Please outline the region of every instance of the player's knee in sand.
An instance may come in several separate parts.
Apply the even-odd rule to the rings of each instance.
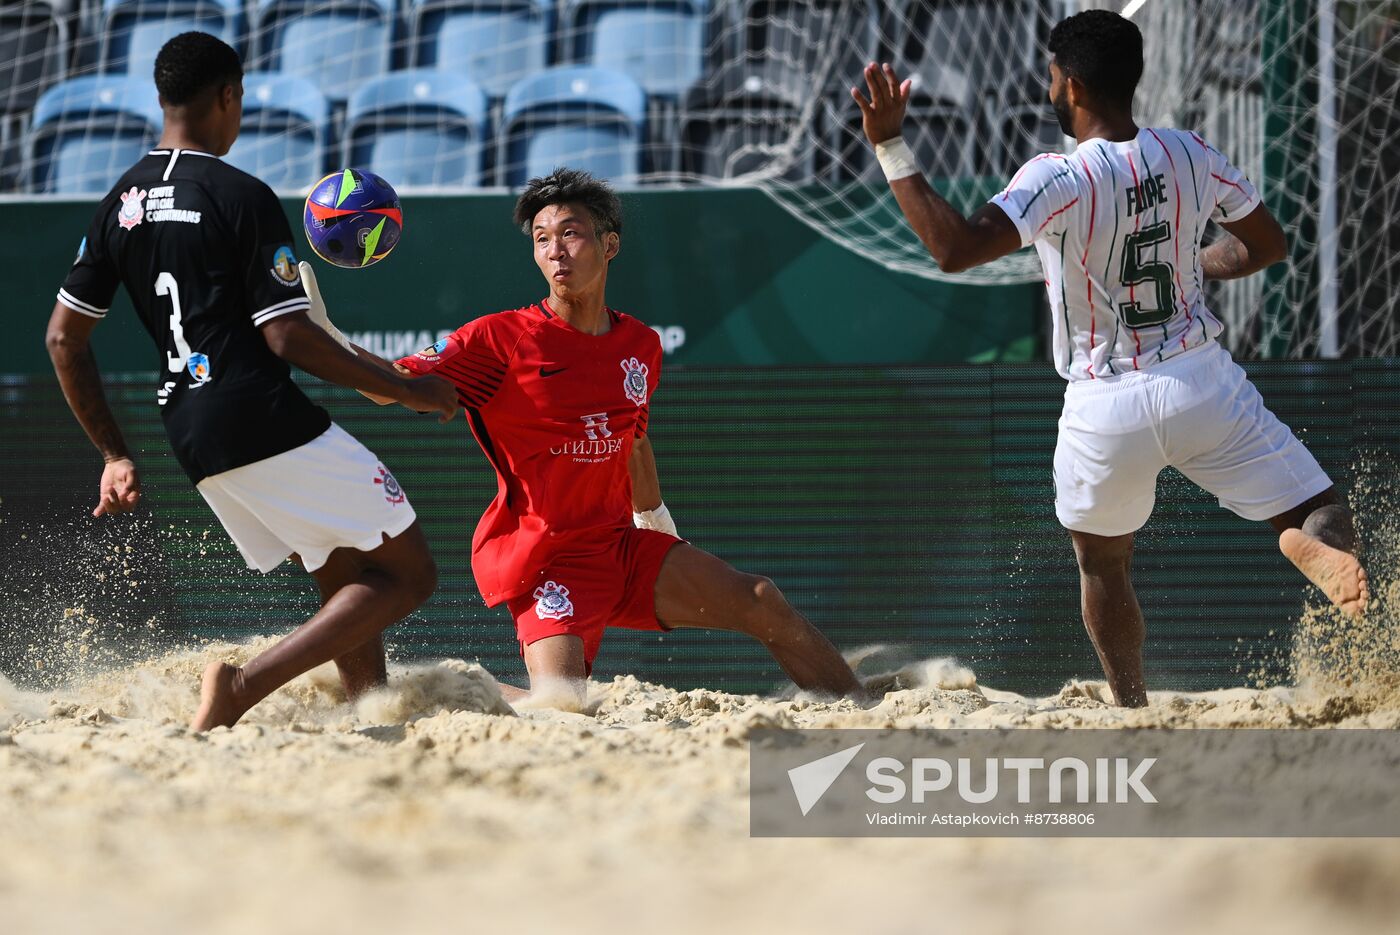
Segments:
[[[511,687],[512,691],[506,692],[503,685],[503,696],[516,710],[534,710],[545,709],[576,713],[583,712],[587,699],[587,683],[586,679],[547,675],[537,676],[531,675],[529,691]]]
[[[501,684],[502,696],[516,709],[550,709],[577,712],[582,710],[586,701],[588,664],[583,640],[577,636],[562,634],[536,640],[522,647],[522,655],[527,667],[529,689]]]

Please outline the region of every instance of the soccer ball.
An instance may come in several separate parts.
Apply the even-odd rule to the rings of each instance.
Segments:
[[[402,211],[398,197],[392,186],[381,177],[362,169],[346,169],[324,177],[314,186],[305,203],[304,226],[308,241],[314,252],[329,263],[344,268],[362,268],[372,265],[387,256],[399,242],[402,229]]]

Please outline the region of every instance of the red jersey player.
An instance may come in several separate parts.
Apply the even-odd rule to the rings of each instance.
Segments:
[[[498,494],[477,525],[472,548],[472,570],[487,606],[508,605],[533,689],[565,680],[576,697],[598,651],[606,626],[663,631],[676,627],[706,627],[744,632],[761,640],[800,689],[857,696],[864,691],[835,647],[789,604],[768,578],[746,574],[678,538],[662,498],[647,429],[649,399],[659,380],[663,354],[656,333],[636,319],[610,309],[603,303],[608,266],[620,249],[620,201],[606,184],[581,171],[561,169],[530,181],[515,207],[515,221],[533,241],[535,261],[549,285],[549,297],[532,306],[476,318],[433,346],[392,365],[401,372],[441,375],[456,385],[475,437],[498,474]],[[508,687],[508,698],[526,694]]]

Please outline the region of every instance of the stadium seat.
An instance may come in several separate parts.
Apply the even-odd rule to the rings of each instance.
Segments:
[[[678,98],[700,78],[704,67],[710,0],[563,0],[560,27],[565,57],[571,62],[623,71],[633,77],[648,95]]]
[[[645,131],[646,97],[640,86],[627,74],[599,68],[566,66],[546,70],[513,87],[505,99],[501,153],[502,183],[512,186],[523,184],[528,178],[547,174],[560,165],[583,169],[621,184],[633,184],[641,172],[642,143]]]
[[[244,78],[243,121],[239,137],[225,159],[231,164],[259,178],[276,190],[307,191],[324,173],[324,147],[331,111],[329,102],[310,81],[292,75],[257,73],[247,73]]]
[[[369,167],[401,189],[414,186],[477,187],[482,184],[488,122],[488,96],[463,74],[430,70],[398,72],[363,85],[349,100],[345,146],[348,165]]]
[[[752,175],[796,182],[809,181],[816,177],[815,146],[791,147],[790,139],[811,96],[811,88],[799,71],[777,62],[761,64],[738,60],[710,75],[687,94],[680,115],[680,174],[693,179],[734,179]]]
[[[183,32],[195,30],[212,34],[237,47],[244,29],[244,8],[242,0],[102,0],[101,71],[109,73],[123,72],[148,79],[152,76],[157,53],[167,40]]]
[[[1042,152],[1061,152],[1064,147],[1064,137],[1048,101],[1004,105],[994,100],[988,102],[989,120],[995,132],[996,144],[987,168],[991,174],[1005,178],[1009,177],[1023,164],[1035,155]]]
[[[727,53],[730,60],[741,57],[773,64],[784,64],[803,73],[810,88],[817,76],[824,76],[823,87],[847,87],[866,63],[876,58],[879,50],[878,18],[873,0],[747,0],[734,8],[743,19],[737,24],[731,24],[730,33],[740,36],[740,47]]]
[[[410,65],[417,67],[465,73],[493,99],[500,100],[516,83],[546,67],[553,6],[548,0],[410,0]]]
[[[163,121],[156,91],[149,78],[129,78],[125,76],[89,76],[61,82],[48,90],[37,100],[25,145],[25,174],[29,190],[38,193],[90,194],[106,192],[129,166],[134,163],[155,144]]]
[[[967,110],[954,101],[940,100],[912,93],[906,113],[905,137],[914,153],[921,171],[931,176],[942,178],[957,178],[976,174],[976,113]],[[824,101],[826,125],[831,127],[836,137],[837,165],[844,167],[833,173],[833,181],[848,180],[853,169],[859,179],[882,189],[885,183],[884,175],[865,136],[859,113],[852,114],[842,101]]]
[[[0,2],[0,117],[29,111],[46,88],[63,79],[71,51],[71,15],[76,7],[76,0],[62,0],[53,3],[37,2]]]
[[[969,108],[975,106],[974,98],[1005,84],[1020,89],[1029,73],[1044,74],[1044,63],[1037,60],[1051,16],[1043,0],[904,0],[888,7],[883,32],[890,39],[893,64],[897,73],[912,78],[915,91]]]
[[[344,102],[359,84],[389,71],[396,0],[256,0],[253,61],[258,70],[296,76],[312,82],[328,100]]]

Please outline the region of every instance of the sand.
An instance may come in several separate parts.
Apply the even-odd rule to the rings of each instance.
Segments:
[[[1110,726],[1400,728],[1400,694],[1376,680],[1316,679],[1305,687],[1153,695],[1149,709],[1128,712],[1104,704],[1101,683],[1073,683],[1051,698],[1027,698],[978,685],[973,673],[948,660],[931,660],[869,679],[887,693],[878,707],[667,689],[626,677],[591,686],[583,713],[510,709],[487,671],[458,661],[395,667],[392,688],[347,706],[329,668],[311,673],[274,695],[237,727],[196,736],[185,729],[206,660],[247,658],[262,642],[168,651],[144,662],[86,676],[63,689],[30,694],[0,679],[0,931],[31,932],[469,932],[484,927],[519,931],[1014,932],[1123,929],[1140,932],[1370,932],[1394,930],[1400,907],[1400,840],[758,840],[747,837],[747,734],[756,727],[1106,727]]]

